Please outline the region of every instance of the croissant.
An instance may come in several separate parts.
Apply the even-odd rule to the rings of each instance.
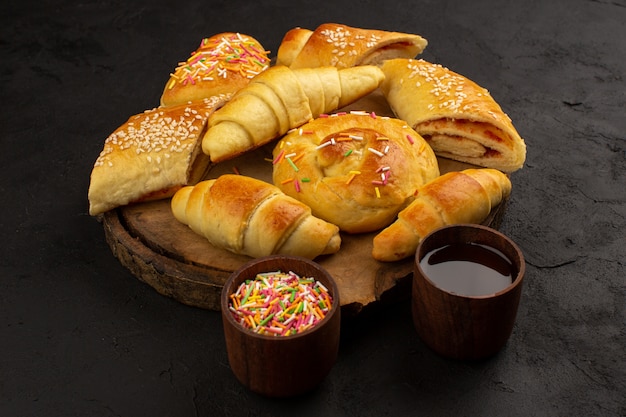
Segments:
[[[237,92],[231,100],[213,114],[209,120],[209,128],[202,141],[202,149],[214,163],[232,158],[247,151],[261,146],[284,134],[291,129],[298,127],[321,114],[332,111],[351,103],[377,89],[384,76],[380,68],[373,66],[364,66],[342,69],[331,67],[292,70],[284,66],[275,66],[266,70],[253,79],[249,84]]]
[[[286,195],[273,185],[254,178],[240,175],[225,174],[216,179],[204,180],[195,185],[182,188],[173,195],[171,202],[172,213],[177,220],[187,225],[195,232],[204,237],[215,246],[239,254],[258,257],[274,254],[296,255],[312,259],[320,255],[332,254],[339,250],[341,242],[338,227],[313,216],[309,207]]]
[[[385,77],[381,89],[394,113],[400,118],[405,120],[427,140],[437,155],[443,157],[483,167],[493,168],[506,172],[512,172],[522,167],[526,156],[526,145],[514,127],[510,119],[486,90],[467,78],[440,65],[420,60],[394,59],[385,62],[382,66]]]
[[[162,106],[173,106],[203,99],[209,97],[222,94],[232,94],[248,84],[252,78],[269,67],[270,63],[268,53],[258,41],[251,36],[238,33],[226,32],[203,39],[198,47],[187,60],[180,63],[170,77],[163,91],[160,101]]]
[[[170,197],[180,187],[196,183],[206,174],[210,165],[209,159],[201,150],[201,138],[206,128],[209,115],[228,99],[229,95],[220,95],[188,104],[169,107],[158,107],[133,116],[107,137],[102,150],[95,162],[92,170],[88,194],[90,214],[95,216],[119,206],[131,203]]]
[[[414,58],[424,50],[427,45],[427,40],[418,35],[406,33],[352,27],[333,23],[326,23],[319,26],[313,31],[299,27],[292,29],[285,34],[277,52],[277,64],[289,66],[293,69],[298,68],[327,66],[348,67],[363,65],[378,65],[387,59],[398,58]]]
[[[372,255],[376,260],[388,262],[400,260],[415,254],[420,241],[430,232],[445,225],[465,223],[480,223],[485,220],[493,208],[502,202],[511,193],[511,183],[506,174],[494,169],[482,168],[480,169],[468,169],[458,172],[450,172],[437,178],[418,189],[416,199],[398,214],[397,220],[374,237]]]

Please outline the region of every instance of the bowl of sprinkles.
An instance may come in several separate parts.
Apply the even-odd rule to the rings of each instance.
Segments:
[[[236,378],[253,392],[272,397],[289,397],[305,393],[320,384],[330,371],[337,359],[340,333],[340,311],[339,294],[335,281],[325,269],[315,262],[305,258],[293,256],[274,255],[250,261],[231,274],[222,289],[221,306],[226,346],[230,366]]]
[[[254,279],[244,280],[230,297],[229,311],[233,313],[233,317],[244,327],[258,334],[278,336],[287,336],[299,334],[313,327],[322,321],[332,306],[332,297],[325,286],[319,281],[310,277],[301,277],[292,271],[286,272],[277,271],[257,274]]]

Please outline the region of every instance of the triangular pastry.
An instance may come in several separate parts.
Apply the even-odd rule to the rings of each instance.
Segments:
[[[402,59],[393,59],[385,62],[381,67],[386,76],[381,88],[393,112],[400,118],[405,120],[426,139],[438,156],[485,167],[498,169],[505,172],[512,172],[522,167],[526,156],[526,146],[511,121],[487,90],[469,79],[442,66],[422,60]]]
[[[169,197],[182,186],[196,183],[204,176],[209,167],[210,161],[201,150],[201,140],[210,114],[227,100],[228,95],[214,97],[189,104],[170,107],[158,107],[133,116],[106,138],[103,149],[94,163],[88,193],[90,215],[96,215],[126,204]]]

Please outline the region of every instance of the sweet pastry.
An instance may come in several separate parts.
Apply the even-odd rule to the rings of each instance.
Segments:
[[[345,114],[339,113],[316,119],[284,136],[273,151],[273,182],[284,192],[310,206],[314,215],[339,226],[342,231],[353,233],[369,232],[385,227],[395,220],[397,213],[410,203],[416,189],[439,175],[438,163],[434,154],[423,138],[401,120],[363,112],[353,112]]]
[[[380,86],[394,114],[406,121],[427,140],[438,156],[485,167],[498,169],[505,172],[512,172],[522,168],[526,155],[526,146],[509,118],[485,88],[481,87],[472,81],[440,65],[421,60],[403,59],[387,60],[382,66],[386,78]]]
[[[166,84],[160,100],[161,106],[172,106],[186,103],[222,94],[232,94],[249,83],[252,78],[270,66],[270,59],[267,52],[259,42],[251,36],[239,33],[225,32],[203,39],[198,47],[186,61],[180,62]]]
[[[203,139],[203,150],[214,163],[233,158],[247,151],[261,146],[283,135],[290,129],[298,127],[321,114],[332,111],[351,103],[377,89],[383,78],[382,70],[375,66],[364,66],[342,69],[331,67],[311,68],[292,70],[284,66],[274,66],[261,73],[246,86],[237,92],[230,101],[212,115],[209,121],[209,128]]]
[[[228,99],[228,95],[220,95],[186,105],[167,107],[158,107],[133,116],[106,138],[103,148],[93,167],[88,194],[90,214],[94,216],[126,204],[169,197],[180,187],[197,182],[204,176],[209,167],[210,161],[201,151],[201,140],[210,114]]]
[[[193,231],[206,238],[214,246],[239,254],[258,257],[274,254],[296,255],[313,259],[319,255],[336,253],[340,249],[341,240],[337,227],[313,216],[309,207],[286,195],[273,185],[257,179],[240,175],[226,174],[214,179],[202,181],[194,186],[187,186],[176,192],[171,201],[171,208],[175,218],[179,221],[190,226]]]
[[[277,54],[277,64],[297,68],[328,66],[349,67],[360,65],[378,65],[387,59],[398,58],[414,58],[424,50],[427,45],[427,41],[419,35],[399,32],[358,28],[332,23],[326,23],[319,26],[313,31],[298,27],[292,29],[286,33],[279,47]]]
[[[399,260],[414,255],[421,240],[430,232],[445,225],[467,223],[480,223],[485,220],[493,208],[502,202],[511,192],[511,183],[506,174],[494,169],[482,168],[480,169],[469,169],[447,173],[419,188],[415,200],[398,214],[397,220],[374,237],[372,255],[376,260],[389,262]]]

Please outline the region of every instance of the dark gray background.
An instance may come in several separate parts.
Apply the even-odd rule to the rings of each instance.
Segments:
[[[248,2],[102,1],[24,1],[3,2],[0,8],[0,195],[0,234],[3,240],[0,262],[0,416],[198,416],[203,415],[476,416],[626,416],[625,308],[626,152],[626,5],[623,0],[479,1]],[[447,66],[487,87],[513,120],[528,146],[527,164],[512,176],[513,193],[501,230],[518,242],[527,257],[527,275],[516,326],[507,347],[496,357],[480,363],[446,361],[425,348],[413,329],[408,301],[385,307],[343,324],[339,361],[323,384],[311,394],[292,400],[269,400],[248,392],[234,378],[228,366],[219,314],[185,306],[157,294],[122,267],[106,245],[101,225],[87,214],[87,191],[90,171],[107,135],[132,115],[156,106],[169,73],[206,37],[222,31],[238,31],[252,35],[275,54],[283,34],[294,26],[313,28],[324,22],[419,33],[430,41],[422,57]]]

